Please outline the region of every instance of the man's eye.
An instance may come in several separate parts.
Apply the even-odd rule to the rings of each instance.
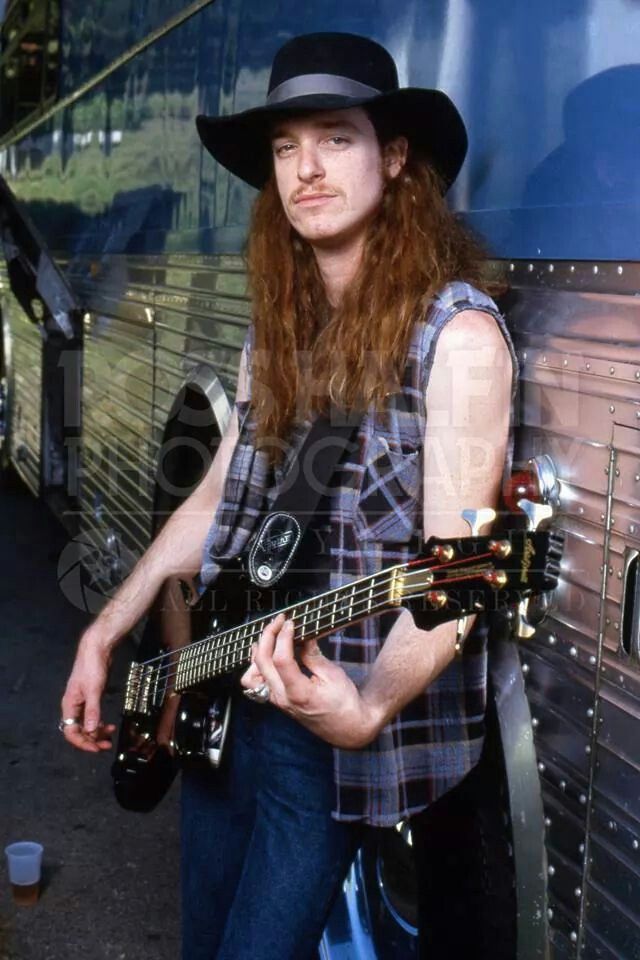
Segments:
[[[329,142],[338,145],[346,144],[350,141],[346,137],[339,135],[335,135],[329,138]]]
[[[293,143],[284,143],[274,147],[274,151],[276,155],[281,156],[285,155],[295,148]]]

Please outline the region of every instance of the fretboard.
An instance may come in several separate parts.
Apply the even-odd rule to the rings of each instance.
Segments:
[[[247,665],[250,661],[252,646],[260,637],[263,630],[279,613],[284,613],[294,624],[294,643],[300,643],[325,636],[396,604],[394,584],[405,568],[400,566],[387,569],[377,574],[357,580],[339,588],[308,599],[216,635],[211,635],[191,644],[179,653],[175,679],[175,691],[181,692]]]

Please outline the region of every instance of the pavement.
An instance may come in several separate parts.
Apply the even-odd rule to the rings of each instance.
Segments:
[[[67,745],[58,731],[59,702],[73,658],[76,641],[89,617],[66,598],[58,580],[58,562],[70,539],[45,506],[20,487],[0,488],[0,762],[2,769],[0,796],[0,858],[5,845],[16,840],[36,840],[44,845],[43,886],[39,902],[34,907],[19,907],[13,904],[4,861],[0,865],[0,960],[179,960],[178,789],[176,783],[158,808],[150,814],[135,814],[121,810],[113,797],[109,770],[111,755],[80,754]],[[121,649],[115,664],[105,700],[104,716],[115,722],[119,716],[125,669],[132,650]]]

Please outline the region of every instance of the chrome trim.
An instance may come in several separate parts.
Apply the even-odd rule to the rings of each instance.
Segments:
[[[48,120],[61,110],[65,109],[76,102],[87,93],[100,84],[119,68],[133,59],[148,47],[209,5],[216,0],[195,0],[182,11],[170,18],[163,24],[152,31],[142,40],[132,46],[99,72],[90,80],[76,89],[73,93],[58,101],[51,107],[23,126],[15,127],[10,137],[0,141],[0,149],[7,147],[28,135],[37,127]]]
[[[493,278],[502,277],[510,286],[533,288],[619,294],[637,294],[640,290],[640,263],[633,261],[593,261],[503,260],[494,259],[487,262],[488,275]]]

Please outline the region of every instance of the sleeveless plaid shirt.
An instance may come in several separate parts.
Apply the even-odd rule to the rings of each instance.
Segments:
[[[492,299],[464,282],[453,282],[434,297],[423,320],[415,324],[400,393],[390,398],[386,411],[368,410],[360,426],[356,452],[347,456],[336,470],[334,491],[331,498],[329,544],[331,566],[330,590],[416,556],[422,534],[422,452],[426,423],[425,395],[438,338],[447,323],[459,312],[473,308],[493,315],[511,351],[516,382],[517,362],[505,323]],[[390,826],[421,810],[458,783],[478,761],[483,744],[486,697],[486,625],[478,618],[462,657],[455,660],[366,747],[358,750],[334,749],[335,817],[341,820],[361,820],[375,826]],[[230,463],[223,495],[205,544],[201,577],[204,584],[212,583],[224,561],[239,555],[246,548],[265,503],[274,503],[282,479],[296,457],[310,424],[301,424],[294,431],[280,468],[271,473],[264,453],[255,450],[248,403],[239,403],[240,435]],[[331,635],[324,643],[325,652],[359,685],[363,684],[389,629],[390,617],[373,617]],[[251,379],[250,337],[245,347]]]

